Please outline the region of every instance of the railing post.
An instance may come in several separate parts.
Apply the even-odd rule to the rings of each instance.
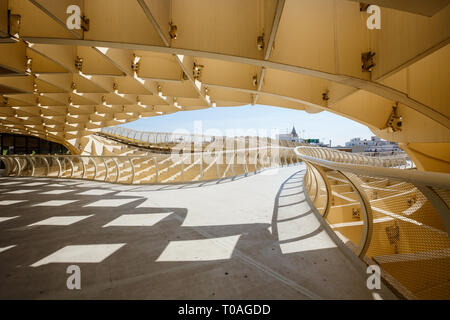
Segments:
[[[60,162],[59,157],[55,156],[57,157],[55,158],[58,165],[58,173],[57,178],[60,178],[62,174],[62,167]]]
[[[307,168],[305,176],[305,180],[306,192],[309,194],[310,191],[312,186],[311,187],[312,182],[311,175],[311,170],[309,169],[309,165],[306,161],[305,164]]]
[[[364,258],[368,248],[369,248],[372,237],[373,225],[373,217],[370,202],[366,194],[362,188],[358,180],[354,177],[341,171],[337,171],[340,173],[347,179],[352,186],[356,192],[360,203],[363,215],[363,229],[360,242],[357,249],[357,254],[361,259]]]
[[[184,182],[184,158],[182,158],[181,161],[181,181]]]
[[[127,157],[130,163],[131,167],[132,178],[131,179],[131,184],[133,184],[135,179],[135,169],[133,161],[133,159],[129,156]]]
[[[34,162],[31,156],[26,156],[27,159],[31,166],[31,175],[33,178],[35,171],[35,167]]]
[[[325,209],[322,215],[325,220],[327,217],[331,207],[332,193],[332,189],[330,184],[325,170],[321,167],[320,166],[311,164],[311,166],[315,168],[316,170],[320,175],[325,185],[325,187],[327,194],[327,199]],[[317,184],[317,188],[316,193],[318,192],[319,187],[318,182]],[[316,181],[317,182],[317,178]]]
[[[71,171],[70,178],[72,178],[74,173],[74,165],[70,157],[67,158],[71,166]]]
[[[237,157],[237,152],[235,152],[233,156],[233,158],[231,164],[232,175],[234,178],[235,174],[235,169],[234,167],[235,157],[237,161],[238,155]]]
[[[120,167],[117,161],[117,158],[115,157],[113,158],[112,158],[116,166],[117,174],[116,173],[116,178],[114,182],[115,183],[117,183],[119,179],[120,171]]]
[[[200,155],[200,176],[202,180],[204,175],[203,168],[203,152],[201,152]]]
[[[219,172],[220,170],[219,169],[218,158],[216,158],[216,173],[217,179],[221,178],[219,176]]]
[[[86,168],[85,165],[84,160],[82,156],[78,156],[79,159],[82,165],[82,174],[81,178],[84,179],[85,177]]]
[[[16,176],[20,176],[22,169],[22,167],[18,158],[19,157],[14,157],[14,159],[17,164],[17,169],[18,167],[17,171]]]
[[[159,179],[158,174],[159,176],[158,167],[158,163],[156,159],[156,157],[153,157],[154,164],[155,168],[155,182],[158,183],[158,177]]]
[[[247,177],[248,173],[247,160],[247,155],[245,151],[244,152],[244,166],[245,174]]]
[[[308,164],[310,165],[311,175],[314,177],[315,187],[316,185],[314,197],[312,201],[314,202],[317,198],[319,191],[319,184],[317,179],[317,175],[315,173],[312,168],[313,168],[312,164]]]
[[[106,181],[108,176],[108,172],[109,173],[107,164],[105,158],[102,156],[101,158],[104,164],[105,168],[105,176],[104,181]]]
[[[89,159],[93,160],[92,161],[94,165],[94,175],[93,180],[95,180],[97,175],[97,165],[95,159],[95,157],[93,157]]]
[[[46,176],[49,176],[50,170],[50,166],[46,156],[43,156],[43,159],[46,165]]]

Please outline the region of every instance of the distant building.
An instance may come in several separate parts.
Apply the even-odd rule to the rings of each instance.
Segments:
[[[293,127],[291,133],[281,134],[278,135],[278,139],[281,140],[295,142],[303,142],[303,141],[298,135],[294,126]]]
[[[397,143],[393,143],[382,139],[375,136],[372,136],[370,140],[365,139],[363,140],[359,138],[354,138],[344,144],[346,147],[351,149],[353,153],[358,152],[392,152],[401,151]]]
[[[335,146],[335,147],[332,148],[339,151],[349,152],[352,152],[352,148],[348,147],[339,146]]]
[[[305,141],[304,139],[305,143],[314,144],[318,144],[316,145],[320,144],[320,140],[318,139],[305,139]]]
[[[327,144],[320,141],[320,139],[316,138],[309,138],[307,139],[303,139],[303,142],[314,146],[323,147],[330,147],[331,142],[330,140],[330,144]]]

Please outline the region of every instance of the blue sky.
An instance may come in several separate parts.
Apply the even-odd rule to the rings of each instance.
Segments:
[[[226,129],[230,131],[229,135],[238,132],[237,130],[246,130],[253,129],[261,135],[270,136],[270,131],[276,128],[281,133],[286,133],[287,128],[290,132],[294,124],[297,131],[302,138],[317,138],[326,143],[331,139],[333,146],[344,143],[354,137],[369,138],[373,135],[367,127],[352,120],[325,111],[317,114],[309,114],[303,111],[283,108],[259,105],[252,105],[237,107],[219,107],[200,110],[179,112],[167,115],[146,118],[121,125],[128,128],[145,131],[158,131],[162,132],[185,131],[194,132],[195,121],[201,121],[202,134],[210,134],[227,135]],[[210,129],[219,130],[215,132]]]

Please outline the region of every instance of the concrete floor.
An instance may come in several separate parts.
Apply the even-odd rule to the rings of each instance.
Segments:
[[[373,291],[366,288],[367,275],[364,268],[350,262],[340,247],[327,234],[305,200],[303,185],[304,165],[269,170],[248,177],[216,182],[160,186],[127,186],[75,180],[24,178],[0,178],[0,299],[83,299],[87,298],[104,299],[372,299],[376,296],[385,299],[394,299],[392,293],[385,288]],[[81,290],[70,290],[66,288],[67,267],[74,264],[81,268]]]

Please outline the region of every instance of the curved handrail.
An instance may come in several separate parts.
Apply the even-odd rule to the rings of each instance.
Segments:
[[[348,163],[361,165],[366,164],[371,166],[388,167],[401,167],[402,164],[407,168],[410,163],[410,168],[414,168],[414,165],[406,153],[398,153],[394,155],[384,156],[372,156],[355,153],[351,153],[328,148],[312,146],[299,146],[295,149],[304,155],[312,156],[317,158],[334,162]]]
[[[298,157],[299,157],[306,161],[312,162],[331,169],[348,171],[357,174],[374,176],[388,178],[393,178],[413,183],[418,183],[423,185],[434,186],[445,189],[450,189],[450,174],[415,170],[405,170],[401,169],[371,166],[367,166],[358,164],[336,162],[306,155],[298,150],[300,147],[294,148],[294,150]]]
[[[450,265],[448,261],[448,253],[450,249],[450,199],[450,174],[399,169],[406,167],[404,156],[394,157],[375,157],[339,152],[325,148],[300,146],[294,149],[297,156],[305,162],[307,170],[304,180],[304,188],[308,201],[313,204],[331,228],[352,251],[367,263],[377,263],[383,268],[389,268],[390,279],[396,279],[389,284],[398,292],[403,292],[410,297],[418,293],[421,297],[425,297],[443,282],[447,282]],[[411,285],[418,277],[425,276],[422,271],[427,269],[424,290],[417,291],[416,286]]]
[[[196,160],[186,168],[183,163],[179,167],[179,160],[170,157],[181,154],[165,154],[157,155],[153,154],[141,155],[56,155],[12,155],[2,156],[2,160],[8,164],[8,174],[13,174],[17,176],[25,176],[36,173],[37,176],[55,176],[59,178],[72,178],[130,184],[141,183],[166,183],[190,181],[190,179],[198,180],[222,178],[220,165],[224,165],[232,170],[223,169],[223,177],[232,177],[243,174],[247,175],[250,170],[256,173],[265,168],[269,168],[300,161],[291,148],[280,146],[267,146],[263,147],[249,148],[234,150],[216,150],[188,153]],[[265,150],[269,150],[272,162],[265,162],[259,154]],[[200,167],[200,176],[188,174],[187,170],[193,170]],[[219,156],[227,159],[232,163],[219,164]],[[215,174],[211,174],[211,169],[215,167]],[[110,168],[111,162],[115,170]],[[40,159],[39,164],[34,159]],[[99,167],[99,163],[104,165]]]
[[[259,142],[262,137],[254,136],[233,137],[221,136],[205,135],[186,133],[160,132],[139,131],[137,130],[121,127],[103,127],[99,133],[101,134],[116,138],[135,144],[145,145],[147,146],[153,144],[175,144],[186,143],[205,144],[220,140],[225,141],[228,139],[240,139],[246,142],[248,139],[257,138]],[[273,143],[279,141],[266,136],[263,140],[270,144],[280,144],[278,143]],[[295,145],[299,145],[301,143],[295,143]]]

